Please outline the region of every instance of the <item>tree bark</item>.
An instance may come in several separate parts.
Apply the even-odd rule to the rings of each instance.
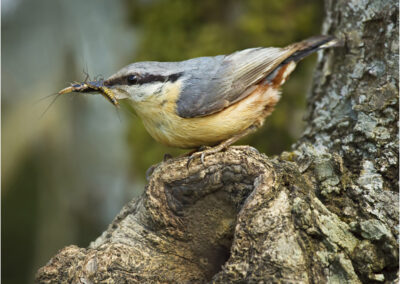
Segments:
[[[327,0],[323,34],[333,34],[345,41],[345,47],[325,51],[319,59],[312,92],[308,100],[307,127],[303,136],[295,145],[292,152],[284,152],[278,157],[270,158],[247,146],[236,146],[207,157],[204,166],[197,159],[187,167],[187,158],[183,157],[162,162],[153,168],[144,194],[126,205],[104,233],[87,248],[70,246],[63,249],[38,271],[36,281],[40,283],[246,283],[292,282],[307,283],[352,283],[395,282],[398,278],[398,124],[398,2],[385,0]]]

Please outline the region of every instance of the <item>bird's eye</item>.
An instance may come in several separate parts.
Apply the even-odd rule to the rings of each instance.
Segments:
[[[136,75],[128,75],[127,78],[127,82],[129,85],[133,85],[138,83],[138,76]]]

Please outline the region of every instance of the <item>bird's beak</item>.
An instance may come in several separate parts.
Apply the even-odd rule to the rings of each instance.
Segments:
[[[65,94],[73,92],[88,93],[92,93],[94,92],[99,93],[104,96],[107,100],[111,102],[114,106],[119,107],[119,104],[114,93],[113,92],[110,88],[104,85],[104,81],[103,80],[100,80],[96,81],[92,81],[73,84],[70,86],[59,91],[58,94]]]

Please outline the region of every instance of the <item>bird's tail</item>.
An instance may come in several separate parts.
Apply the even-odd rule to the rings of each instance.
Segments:
[[[282,62],[282,66],[283,65],[292,61],[297,62],[314,52],[318,51],[318,50],[332,47],[341,46],[344,44],[333,36],[319,35],[321,36],[315,36],[289,46],[286,48],[297,50]]]

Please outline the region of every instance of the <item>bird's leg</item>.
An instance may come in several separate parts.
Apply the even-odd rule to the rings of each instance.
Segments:
[[[197,152],[201,152],[203,151],[212,148],[209,146],[203,146],[205,145],[201,146],[188,152],[184,153],[179,155],[178,158],[185,157],[189,157],[193,155],[193,154]]]
[[[203,166],[205,166],[205,159],[206,155],[213,154],[221,151],[225,149],[235,142],[253,132],[258,128],[256,125],[252,125],[243,131],[237,134],[236,134],[228,139],[213,147],[209,147],[208,146],[206,150],[201,150],[192,154],[189,158],[187,164],[188,168],[190,164],[195,158],[200,157],[201,163],[202,161]]]
[[[211,148],[213,147],[202,145],[204,146],[200,146],[197,150],[197,151],[194,152],[201,152]]]

